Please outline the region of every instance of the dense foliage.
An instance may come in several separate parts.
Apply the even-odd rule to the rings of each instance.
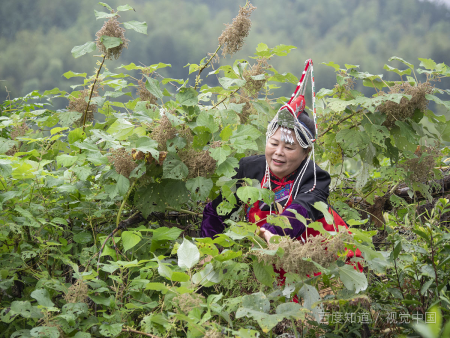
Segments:
[[[0,284],[1,296],[0,331],[7,337],[122,337],[144,335],[151,337],[237,337],[308,336],[344,337],[373,335],[389,337],[418,332],[425,337],[449,336],[449,305],[450,235],[446,224],[450,205],[445,193],[448,185],[445,164],[450,138],[450,121],[428,109],[429,100],[449,109],[448,90],[438,88],[439,81],[450,75],[450,66],[422,58],[420,68],[396,56],[391,59],[404,65],[401,70],[385,64],[384,69],[398,75],[397,81],[389,81],[349,64],[328,63],[336,72],[336,86],[317,92],[319,133],[315,161],[333,175],[330,201],[351,227],[351,236],[344,231],[329,233],[317,222],[307,225],[323,234],[304,246],[275,235],[268,245],[258,237],[256,225],[245,222],[241,209],[228,222],[227,232],[214,239],[198,237],[198,229],[205,202],[222,193],[221,213],[227,213],[237,203],[274,199],[271,192],[248,179],[238,190],[233,178],[240,157],[264,151],[266,125],[287,98],[271,95],[281,82],[294,88],[298,80],[292,73],[279,73],[271,64],[276,58],[284,58],[296,47],[283,45],[272,47],[260,42],[251,60],[237,59],[231,65],[214,66],[216,55],[224,48],[230,55],[238,50],[250,27],[251,4],[246,5],[222,35],[217,50],[188,69],[196,81],[164,78],[156,71],[171,66],[163,62],[145,67],[131,63],[115,69],[108,66],[112,59],[120,58],[131,30],[147,34],[147,23],[133,20],[121,23],[117,14],[133,10],[126,4],[114,10],[102,2],[107,11],[97,9],[95,17],[106,20],[94,40],[71,49],[76,59],[97,49],[102,53],[92,76],[68,70],[64,76],[81,80],[70,94],[57,88],[2,102],[0,121]],[[365,270],[361,274],[346,262],[344,247],[363,251]],[[273,216],[269,221],[283,227],[290,226],[285,218]],[[54,110],[53,101],[66,98],[67,109]],[[281,267],[286,270],[286,279],[282,284],[274,270]],[[359,84],[374,91],[367,97],[356,89]],[[205,84],[205,77],[217,77],[218,87]],[[330,217],[323,203],[314,206]]]

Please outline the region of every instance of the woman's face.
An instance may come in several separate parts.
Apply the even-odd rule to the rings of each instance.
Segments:
[[[292,144],[281,141],[281,128],[280,127],[272,137],[270,137],[266,145],[265,152],[265,156],[271,171],[281,179],[291,173],[298,168],[301,163],[307,156],[307,152],[301,147],[296,139],[295,134],[290,134],[294,136],[294,143]]]

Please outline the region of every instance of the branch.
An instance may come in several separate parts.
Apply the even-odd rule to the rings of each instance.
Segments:
[[[143,332],[128,328],[124,328],[126,329],[122,329],[122,332],[130,332],[146,336],[153,338],[158,338],[160,337],[147,333]]]
[[[218,51],[219,51],[222,46],[223,45],[219,45],[215,52],[214,52],[206,63],[200,68],[198,73],[196,77],[195,84],[194,90],[195,89],[196,89],[199,83],[200,75],[203,70],[208,66],[211,61],[216,55]]]
[[[102,62],[100,66],[97,71],[95,79],[91,89],[89,97],[84,115],[83,122],[83,133],[85,129],[85,124],[87,116],[87,114],[90,103],[96,83],[98,79],[100,71],[103,65],[106,58],[106,54],[105,56],[104,54]]]
[[[334,128],[334,126],[338,125],[350,118],[357,114],[361,112],[361,110],[358,110],[352,114],[342,119],[335,124],[334,124],[328,128],[328,129],[321,133],[318,137],[319,138],[323,136],[329,131]]]

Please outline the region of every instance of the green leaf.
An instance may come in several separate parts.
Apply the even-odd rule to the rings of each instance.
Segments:
[[[329,224],[334,224],[334,219],[332,215],[329,211],[329,207],[326,203],[319,201],[320,202],[315,202],[313,205],[314,208],[318,210],[324,215],[325,219],[325,221]]]
[[[391,71],[396,73],[401,76],[405,75],[410,75],[411,73],[411,69],[408,69],[401,71],[398,69],[390,66],[386,64],[385,64],[383,68],[384,69],[388,71]]]
[[[171,276],[171,280],[177,282],[188,282],[190,279],[189,275],[185,274],[187,273],[179,272],[173,272]]]
[[[58,338],[60,335],[57,327],[53,327],[41,326],[40,327],[36,327],[30,330],[30,334],[32,337],[41,338]]]
[[[235,168],[239,167],[239,162],[236,158],[232,157],[228,157],[222,164],[217,167],[216,172],[218,176],[223,175],[227,177],[231,177],[235,175],[236,173]]]
[[[101,12],[94,10],[95,16],[96,16],[96,20],[100,19],[109,18],[119,15],[116,13],[111,13]]]
[[[134,10],[135,12],[134,8],[127,4],[126,5],[122,5],[117,7],[117,12],[121,11],[125,11]]]
[[[117,192],[120,196],[124,196],[127,193],[130,186],[129,179],[120,174],[119,173],[119,178],[118,178],[116,187],[117,191]]]
[[[321,316],[322,311],[323,313],[323,306],[315,306],[315,303],[320,301],[321,299],[320,295],[315,287],[307,284],[303,284],[302,288],[298,291],[298,296],[304,299],[303,307],[311,311],[312,311],[314,317],[317,322],[320,322]]]
[[[274,279],[275,274],[272,265],[267,265],[262,262],[262,263],[258,262],[256,258],[253,262],[253,270],[255,275],[259,282],[269,287],[272,287]]]
[[[327,66],[333,67],[336,70],[334,71],[338,71],[340,69],[340,65],[337,64],[332,61],[331,61],[327,63],[323,62],[321,63]]]
[[[260,333],[258,331],[249,329],[244,329],[242,328],[238,330],[240,331],[234,332],[233,330],[233,334],[235,334],[237,338],[258,338],[260,337]]]
[[[158,241],[167,240],[171,241],[177,239],[181,233],[183,231],[182,230],[175,227],[172,228],[162,227],[153,231],[153,234],[152,241]]]
[[[242,306],[249,309],[262,312],[269,313],[270,309],[270,303],[264,293],[260,292],[256,293],[255,293],[248,295],[246,295],[242,297]]]
[[[100,39],[100,42],[104,45],[106,49],[110,49],[118,46],[123,43],[122,39],[117,37],[113,37],[105,35],[102,35]]]
[[[177,251],[178,261],[178,266],[181,268],[186,269],[190,269],[196,265],[199,261],[200,257],[200,253],[197,247],[189,241],[185,239],[183,239],[183,241]]]
[[[122,240],[123,248],[125,252],[129,250],[135,246],[140,242],[142,238],[135,232],[131,231],[124,231],[121,236]]]
[[[288,302],[290,303],[286,303],[278,305],[276,309],[276,314],[279,315],[278,318],[281,318],[281,316],[284,318],[289,318],[297,320],[305,319],[305,315],[306,311],[305,310],[300,304],[292,302]],[[316,321],[320,321],[317,319],[321,317],[318,317],[317,316]],[[306,305],[303,306],[306,307]]]
[[[339,267],[339,273],[340,279],[348,290],[353,291],[357,293],[366,289],[368,285],[366,277],[364,273],[359,272],[355,270],[353,266],[345,264],[343,267]]]
[[[214,132],[218,131],[219,127],[218,123],[215,121],[214,117],[210,112],[206,111],[202,111],[197,118],[197,125],[206,127],[211,133],[216,133]]]
[[[210,192],[213,187],[213,183],[211,179],[199,176],[198,177],[190,179],[186,182],[186,187],[191,193],[194,197],[194,200],[204,200],[208,197]]]
[[[114,324],[104,324],[100,325],[99,330],[102,335],[108,337],[115,337],[119,335],[122,331],[122,328],[123,324],[121,323],[118,323]]]
[[[390,58],[389,61],[393,61],[394,60],[399,61],[406,65],[412,69],[414,69],[414,65],[410,63],[399,57],[394,56]]]
[[[71,166],[77,161],[78,157],[79,156],[72,156],[67,154],[64,154],[57,156],[56,159],[59,166],[65,167],[69,167]]]
[[[124,140],[128,138],[133,132],[134,128],[134,125],[128,121],[124,119],[118,119],[107,129],[107,133],[111,134],[115,136],[117,140]]]
[[[176,99],[181,105],[188,106],[194,106],[198,104],[198,92],[193,88],[182,88],[176,95]]]
[[[145,76],[147,80],[145,86],[148,91],[161,100],[162,100],[163,96],[163,94],[160,88],[160,84],[159,81],[153,78],[143,75]]]
[[[87,244],[93,241],[93,238],[90,232],[81,232],[73,236],[73,239],[75,243],[82,244],[82,245]]]
[[[87,74],[88,73],[75,73],[71,71],[69,71],[67,72],[62,75],[68,79],[72,78],[73,77],[82,77],[86,78]]]
[[[186,165],[175,155],[169,153],[164,161],[163,166],[163,178],[170,178],[178,180],[186,178],[189,172],[189,171]]]
[[[139,33],[146,34],[147,36],[147,23],[145,22],[131,21],[127,21],[129,22],[124,22],[123,24],[126,29],[132,29]]]
[[[31,293],[31,297],[37,300],[38,304],[42,306],[49,307],[54,307],[55,305],[51,300],[49,292],[45,289],[36,289]]]
[[[424,68],[432,70],[436,69],[436,63],[431,59],[419,58],[420,62],[421,60],[420,66],[424,67]]]
[[[239,87],[241,87],[245,85],[246,84],[246,80],[242,79],[231,78],[227,77],[221,77],[223,78],[219,78],[219,82],[223,87],[224,89],[228,89],[233,86],[235,85]]]
[[[250,205],[254,204],[258,199],[259,201],[260,195],[259,188],[247,186],[242,186],[237,189],[237,195],[241,201],[242,201],[246,204]]]
[[[396,244],[393,251],[393,260],[395,260],[399,257],[398,256],[402,249],[402,243],[399,239]]]
[[[105,7],[110,11],[114,10],[107,4],[103,2],[101,2],[97,3]]]
[[[91,41],[84,44],[85,45],[75,46],[71,51],[71,52],[74,58],[77,58],[85,54],[92,52],[96,49],[96,45],[95,42]]]
[[[150,153],[154,159],[159,160],[159,151],[157,150],[158,146],[158,142],[148,137],[144,136],[145,137],[140,137],[136,142],[136,147],[135,145],[136,150],[141,151],[145,153]]]
[[[73,126],[74,123],[81,118],[82,115],[83,114],[75,111],[67,111],[69,112],[64,112],[59,114],[59,116],[60,124],[65,127],[68,127]]]
[[[226,159],[231,153],[232,152],[230,147],[226,145],[223,145],[223,146],[216,148],[210,148],[209,150],[211,157],[217,161],[217,165],[219,165],[225,161]]]

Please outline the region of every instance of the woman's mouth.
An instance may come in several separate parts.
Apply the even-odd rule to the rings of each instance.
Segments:
[[[282,165],[286,162],[278,160],[274,159],[272,159],[273,163],[278,166]]]

